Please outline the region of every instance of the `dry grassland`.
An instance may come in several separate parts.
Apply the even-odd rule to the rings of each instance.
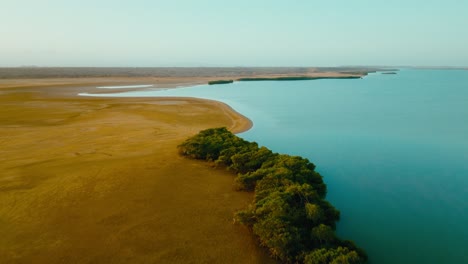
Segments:
[[[204,163],[178,157],[176,146],[189,136],[205,128],[226,126],[235,131],[247,130],[251,123],[222,103],[186,98],[147,99],[121,99],[81,98],[67,95],[63,92],[66,87],[52,88],[0,89],[0,262],[5,263],[267,263],[271,261],[263,250],[259,249],[251,235],[242,226],[233,224],[232,217],[235,211],[247,205],[252,199],[251,194],[233,191],[233,176],[228,172],[213,169]]]

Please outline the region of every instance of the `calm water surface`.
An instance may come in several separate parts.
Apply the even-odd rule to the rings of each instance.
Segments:
[[[146,91],[121,93],[114,96],[191,96],[224,101],[254,121],[254,128],[240,135],[244,138],[255,141],[278,152],[304,156],[314,162],[328,185],[328,198],[343,214],[338,226],[339,235],[353,240],[368,252],[371,262],[376,264],[415,263],[468,263],[468,71],[446,70],[402,70],[395,75],[372,74],[361,80],[329,80],[278,82],[243,82],[225,85],[203,86],[162,91]]]

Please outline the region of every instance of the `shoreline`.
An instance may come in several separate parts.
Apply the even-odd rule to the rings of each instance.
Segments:
[[[156,87],[167,88],[174,88],[178,86],[188,86],[200,84],[207,84],[221,80],[264,79],[294,79],[307,78],[311,79],[322,78],[353,78],[365,76],[370,72],[384,70],[379,68],[345,67],[328,68],[298,67],[294,68],[282,67],[277,68],[273,67],[205,68],[65,68],[0,68],[0,89],[23,88],[68,87],[75,87],[80,86],[84,87],[110,85],[128,85],[151,84]]]
[[[77,93],[103,93],[103,89],[97,88],[104,86],[128,86],[151,85],[155,89],[173,89],[198,85],[206,85],[221,79],[242,81],[251,80],[294,80],[305,79],[312,80],[326,78],[324,79],[359,78],[379,69],[353,68],[162,68],[140,69],[74,68],[0,68],[0,94],[23,93],[37,92],[50,98],[74,98],[81,97]],[[235,133],[245,132],[254,126],[252,120],[238,112],[230,106],[221,102],[198,98],[192,100],[200,100],[217,106],[226,115],[230,118],[232,124],[229,129]],[[148,102],[155,101],[174,100],[169,98],[131,98],[120,98],[100,97],[117,102],[122,101],[143,100]],[[133,88],[106,89],[105,93],[136,91],[144,89],[139,87]],[[154,76],[139,76],[139,75],[152,73]],[[94,71],[101,71],[94,77]],[[98,76],[108,73],[108,77]]]
[[[59,98],[63,97],[72,98],[81,97],[77,93],[88,93],[95,94],[145,90],[146,87],[124,88],[126,86],[147,86],[151,85],[153,89],[174,89],[199,85],[208,85],[221,79],[226,79],[240,81],[276,80],[280,81],[285,80],[306,80],[329,79],[356,79],[366,75],[370,72],[377,69],[361,69],[361,71],[354,69],[344,73],[341,68],[337,68],[334,72],[329,69],[322,71],[312,68],[297,68],[293,71],[287,73],[269,72],[263,68],[251,68],[260,72],[239,73],[227,74],[223,70],[219,75],[220,68],[206,70],[212,75],[199,76],[160,76],[156,77],[146,76],[129,77],[127,76],[93,77],[57,78],[53,77],[39,78],[13,78],[9,79],[0,75],[0,94],[15,92],[30,92],[34,91],[51,97],[55,97]],[[218,106],[231,120],[232,125],[228,128],[234,133],[241,133],[253,128],[253,121],[240,113],[227,104],[218,101],[199,98],[192,98],[189,100],[200,100]],[[172,101],[174,98],[131,98],[123,97],[121,98],[112,98],[112,100],[128,101],[133,99],[151,101]],[[122,88],[114,89],[106,89],[98,88],[104,86],[122,86]],[[111,100],[111,97],[100,97],[103,99],[107,99]],[[183,75],[183,69],[181,73],[174,74]],[[47,69],[39,68],[39,70],[49,70]],[[180,97],[188,100],[190,98]]]
[[[235,134],[237,134],[245,132],[249,130],[253,127],[254,124],[252,120],[246,116],[232,108],[231,106],[225,103],[219,101],[206,99],[200,99],[206,101],[210,101],[219,106],[223,111],[226,115],[230,116],[230,118],[233,123],[233,125],[229,128],[227,129],[229,130]],[[193,98],[195,97],[191,97],[189,98]],[[199,99],[201,98],[197,98],[195,99]]]

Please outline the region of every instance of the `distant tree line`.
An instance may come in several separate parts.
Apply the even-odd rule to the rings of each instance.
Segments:
[[[209,81],[208,84],[210,85],[223,84],[227,84],[235,82],[232,80],[216,80],[214,81]]]
[[[225,128],[216,128],[202,131],[198,134],[188,139],[179,146],[180,153],[187,157],[215,162],[219,166],[226,167],[237,174],[236,182],[240,190],[255,191],[254,200],[248,208],[235,214],[236,220],[249,227],[258,238],[262,246],[268,248],[272,256],[284,262],[291,263],[322,264],[348,264],[367,263],[366,253],[351,241],[338,238],[335,233],[336,223],[340,217],[340,212],[325,200],[326,188],[321,175],[315,171],[315,165],[305,158],[275,153],[265,147],[259,147],[257,143],[244,140],[234,135]]]
[[[360,79],[363,77],[361,76],[319,76],[315,77],[309,76],[286,76],[282,77],[256,77],[240,78],[236,80],[239,81],[292,81],[311,80],[332,79]]]

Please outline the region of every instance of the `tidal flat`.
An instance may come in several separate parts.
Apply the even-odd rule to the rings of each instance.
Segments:
[[[56,90],[61,88],[15,89],[2,90],[0,114],[0,257],[3,263],[93,263],[161,263],[202,262],[220,260],[227,263],[267,263],[272,262],[266,253],[257,246],[253,238],[244,227],[232,224],[233,212],[248,205],[252,198],[250,194],[233,191],[233,176],[223,171],[213,170],[209,165],[180,158],[175,147],[189,136],[209,127],[226,126],[237,132],[250,128],[250,121],[223,104],[211,101],[183,98],[147,99],[96,99],[60,95]]]

